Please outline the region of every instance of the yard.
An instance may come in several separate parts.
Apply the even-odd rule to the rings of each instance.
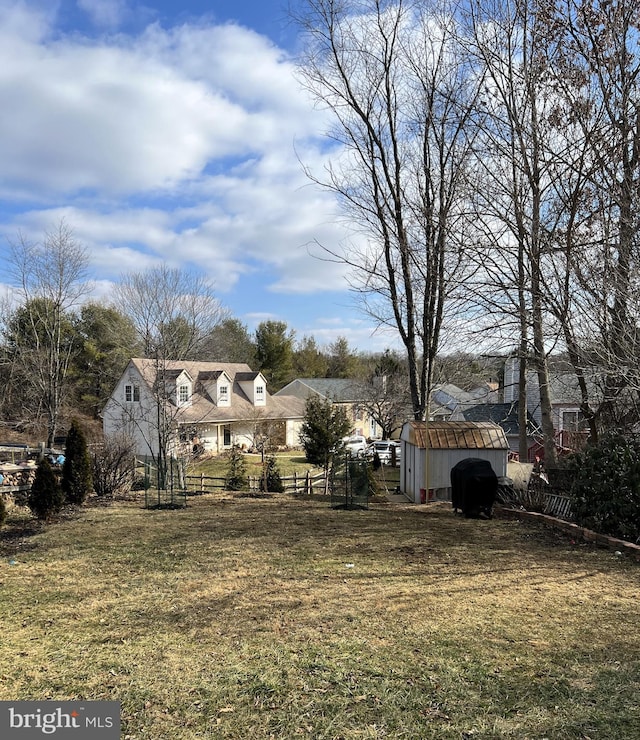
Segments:
[[[85,698],[121,701],[124,739],[179,740],[197,738],[391,738],[438,739],[482,738],[623,740],[640,737],[640,570],[637,564],[590,546],[573,544],[550,531],[508,520],[476,521],[457,518],[444,503],[425,506],[374,504],[366,511],[332,510],[322,498],[222,496],[195,497],[183,511],[148,511],[133,501],[84,508],[72,517],[16,538],[7,527],[0,538],[0,612],[4,631],[0,653],[0,700]]]

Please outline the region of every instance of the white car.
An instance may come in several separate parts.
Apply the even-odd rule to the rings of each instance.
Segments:
[[[365,437],[360,435],[354,435],[354,436],[342,438],[344,448],[351,456],[362,457],[365,455],[367,448],[367,442]]]
[[[389,440],[380,440],[372,443],[367,449],[367,456],[372,460],[376,452],[381,463],[381,464],[386,465],[392,464],[394,452],[393,451],[395,448],[395,462],[396,466],[399,465],[401,453],[401,446],[396,442]]]

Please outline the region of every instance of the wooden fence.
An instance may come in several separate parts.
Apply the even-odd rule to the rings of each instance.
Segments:
[[[325,492],[325,476],[323,472],[314,474],[309,471],[303,474],[295,473],[290,476],[280,476],[283,484],[285,493],[308,494]],[[218,477],[201,475],[185,475],[185,481],[188,493],[193,494],[202,494],[225,490],[225,477]],[[260,491],[261,476],[249,476],[249,491]]]

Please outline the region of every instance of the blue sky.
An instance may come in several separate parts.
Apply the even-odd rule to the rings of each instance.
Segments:
[[[370,320],[356,309],[341,266],[311,257],[309,245],[318,242],[334,247],[353,238],[341,220],[334,200],[308,183],[299,160],[319,172],[333,152],[323,135],[329,125],[325,114],[315,109],[295,77],[296,34],[286,12],[287,0],[145,0],[0,0],[0,92],[3,104],[0,126],[0,229],[5,243],[19,234],[36,241],[63,218],[89,250],[96,295],[107,300],[119,275],[163,263],[204,272],[211,280],[222,303],[252,330],[263,319],[285,320],[299,338],[312,334],[322,346],[344,335],[354,349],[381,350],[394,343],[394,336],[374,334]]]

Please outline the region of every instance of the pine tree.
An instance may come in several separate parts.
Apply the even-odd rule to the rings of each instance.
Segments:
[[[229,454],[229,462],[225,482],[225,487],[227,490],[234,491],[244,490],[248,488],[248,482],[246,470],[246,461],[240,449],[237,445],[233,445]]]
[[[91,460],[88,451],[86,440],[83,432],[77,421],[73,420],[67,436],[66,450],[62,473],[62,488],[68,502],[75,504],[82,504],[93,488]]]
[[[266,469],[265,474],[260,483],[260,490],[263,491],[280,493],[284,492],[284,485],[281,479],[280,473],[277,466],[277,460],[275,455],[270,455],[266,460]]]
[[[38,519],[47,520],[60,511],[64,503],[64,494],[59,485],[52,467],[47,459],[43,458],[37,468],[35,477],[27,501],[28,505],[32,512]]]

